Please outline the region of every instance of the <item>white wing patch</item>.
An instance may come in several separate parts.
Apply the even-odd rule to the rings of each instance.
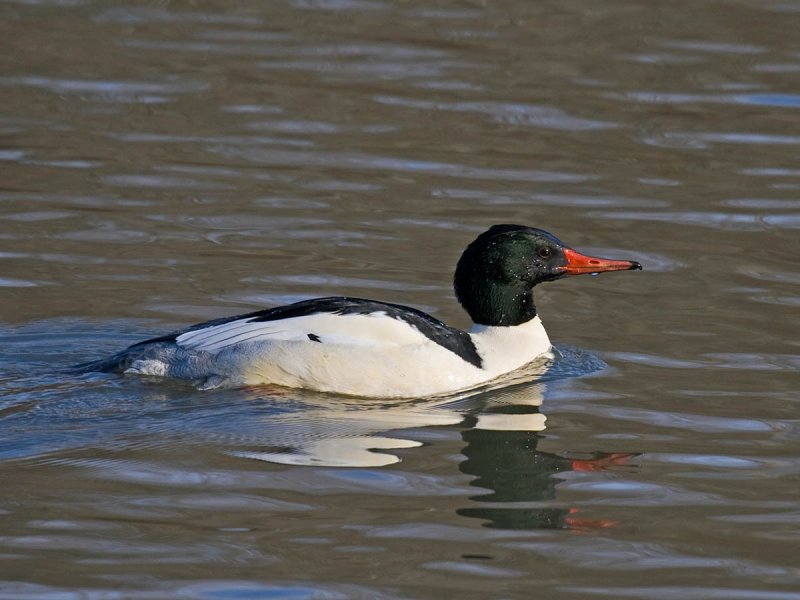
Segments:
[[[309,339],[309,333],[318,338],[320,342],[352,345],[379,345],[384,346],[420,344],[430,340],[406,322],[387,316],[383,311],[366,314],[348,314],[322,313],[269,321],[256,321],[257,317],[237,320],[184,333],[175,338],[177,345],[188,350],[216,353],[239,344],[259,342],[264,343],[283,341],[302,341],[315,344],[320,343]]]

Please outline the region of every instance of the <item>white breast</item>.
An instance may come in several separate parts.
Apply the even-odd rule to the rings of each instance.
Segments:
[[[522,367],[541,356],[550,353],[552,348],[549,338],[539,317],[537,316],[527,322],[513,327],[474,325],[470,334],[483,361],[483,368],[490,379]]]

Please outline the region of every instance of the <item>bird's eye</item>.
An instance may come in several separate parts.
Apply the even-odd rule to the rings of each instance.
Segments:
[[[542,247],[538,249],[538,255],[542,258],[548,258],[552,255],[552,251],[551,248],[547,247]]]

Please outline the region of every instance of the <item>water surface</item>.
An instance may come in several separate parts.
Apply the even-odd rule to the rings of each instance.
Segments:
[[[786,600],[800,598],[798,567],[798,283],[800,72],[800,10],[787,2],[667,3],[393,2],[357,0],[132,3],[77,1],[2,3],[0,162],[0,598],[594,598]],[[197,321],[321,295],[348,294],[413,305],[457,326],[468,324],[451,291],[452,269],[463,247],[490,223],[518,222],[547,229],[584,252],[642,261],[645,271],[565,280],[537,288],[537,307],[562,357],[510,386],[452,398],[409,402],[366,401],[271,388],[199,392],[186,384],[101,375],[68,376],[62,368]]]

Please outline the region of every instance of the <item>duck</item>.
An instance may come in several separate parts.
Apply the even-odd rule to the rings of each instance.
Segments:
[[[393,303],[346,296],[323,297],[212,320],[131,345],[111,357],[76,366],[79,370],[188,380],[201,389],[270,385],[351,396],[381,398],[421,398],[453,393],[487,384],[540,358],[553,356],[553,348],[534,304],[533,290],[538,284],[577,275],[643,269],[638,261],[600,258],[579,253],[545,230],[522,225],[498,224],[483,232],[467,246],[457,263],[453,279],[455,297],[473,322],[469,331],[452,327],[416,308]]]

